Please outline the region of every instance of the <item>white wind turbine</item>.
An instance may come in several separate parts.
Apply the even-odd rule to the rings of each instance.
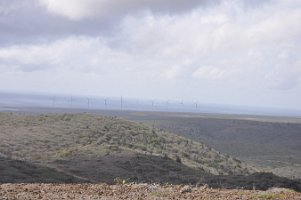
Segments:
[[[90,108],[90,98],[89,97],[85,98],[87,99],[87,106],[89,110]]]
[[[73,104],[73,97],[71,95],[70,100],[70,108],[72,108]]]
[[[52,107],[55,107],[56,102],[56,98],[55,94],[52,98]]]
[[[155,111],[155,101],[153,100],[151,100],[151,110],[154,111]]]
[[[121,95],[120,102],[120,107],[122,111],[123,109],[123,97]]]
[[[167,100],[166,103],[166,108],[168,112],[169,109],[169,100]]]
[[[104,99],[104,104],[106,110],[107,108],[108,102],[108,98],[106,96]]]

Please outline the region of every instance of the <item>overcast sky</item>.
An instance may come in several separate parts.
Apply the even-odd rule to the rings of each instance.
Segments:
[[[28,92],[58,94],[105,96],[121,96],[148,99],[161,99],[195,101],[206,103],[301,109],[301,0],[162,0],[0,0],[0,91]]]

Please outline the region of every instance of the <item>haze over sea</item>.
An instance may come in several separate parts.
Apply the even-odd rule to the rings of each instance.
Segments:
[[[92,110],[118,110],[141,111],[173,112],[207,113],[222,114],[232,114],[255,115],[278,116],[301,117],[301,110],[294,110],[274,108],[251,107],[243,106],[225,105],[200,103],[182,100],[168,100],[148,99],[128,98],[124,96],[116,97],[111,97],[99,96],[91,97],[75,95],[60,95],[40,94],[16,93],[0,92],[0,111],[17,111],[26,108],[71,109],[83,109],[87,111]]]

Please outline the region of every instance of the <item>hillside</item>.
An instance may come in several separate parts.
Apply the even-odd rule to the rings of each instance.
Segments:
[[[178,163],[182,163],[186,166],[199,170],[203,172],[217,175],[238,174],[244,174],[252,172],[252,169],[239,161],[218,152],[208,147],[204,143],[197,142],[162,131],[150,128],[137,123],[116,118],[117,117],[106,117],[83,114],[45,115],[31,116],[12,114],[0,114],[1,138],[0,152],[4,155],[14,158],[28,160],[37,163],[63,167],[67,162],[81,162],[88,159],[91,161],[99,162],[109,156],[116,157],[116,161],[124,162],[119,157],[123,157],[133,161],[141,159],[144,164],[144,157],[153,157],[159,159],[169,159]],[[124,165],[124,167],[131,164],[127,161]],[[159,162],[155,158],[153,162]],[[109,163],[113,160],[103,162]]]
[[[37,165],[32,164],[24,161],[10,159],[8,158],[0,157],[0,183],[6,183],[10,182],[17,183],[34,183],[32,182],[39,183],[62,183],[87,182],[84,180],[78,179],[71,175],[68,175],[64,173],[48,167]]]
[[[112,183],[117,180],[125,180],[129,182],[143,182],[208,184],[213,187],[236,188],[244,188],[251,189],[255,186],[259,189],[267,189],[274,186],[289,187],[300,191],[300,185],[296,182],[263,173],[252,175],[256,170],[242,162],[219,152],[201,143],[138,123],[114,117],[99,116],[86,114],[52,114],[30,115],[6,113],[0,113],[0,152],[3,158],[14,160],[23,160],[24,164],[29,163],[33,165],[42,166],[75,178],[72,182],[101,182]],[[0,170],[0,176],[6,173]],[[12,179],[7,182],[18,182]],[[41,182],[33,180],[29,177],[32,182]]]
[[[280,176],[291,178],[301,179],[301,150],[300,146],[301,142],[301,122],[300,118],[279,117],[255,116],[239,116],[233,115],[205,114],[175,113],[149,113],[129,112],[125,117],[129,119],[149,124],[152,127],[165,130],[194,140],[203,142],[211,147],[248,163],[257,168],[272,172]]]

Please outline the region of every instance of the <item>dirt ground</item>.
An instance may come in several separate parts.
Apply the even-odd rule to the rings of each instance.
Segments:
[[[216,199],[224,200],[229,199],[278,199],[297,200],[301,200],[301,194],[288,189],[274,188],[267,191],[249,190],[230,190],[212,189],[205,186],[197,187],[185,185],[169,185],[145,184],[124,184],[118,185],[96,184],[0,184],[0,199],[4,200],[21,199],[19,200],[46,199],[80,199],[84,200],[97,199],[162,199]]]

